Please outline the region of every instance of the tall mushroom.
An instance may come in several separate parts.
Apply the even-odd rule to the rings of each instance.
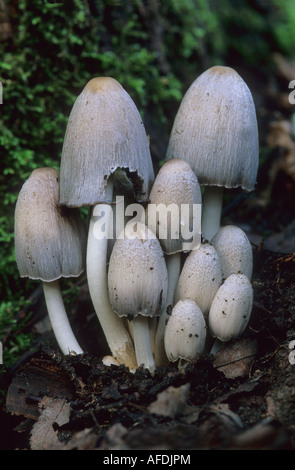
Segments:
[[[142,365],[153,373],[155,369],[155,363],[151,347],[149,325],[148,319],[161,315],[166,304],[168,281],[167,269],[164,255],[159,242],[154,233],[144,224],[139,221],[134,232],[134,224],[127,223],[124,232],[124,236],[116,240],[111,254],[108,273],[108,284],[110,300],[114,310],[121,317],[126,317],[133,323],[133,335],[138,366]]]
[[[72,207],[91,205],[92,209],[88,234],[86,267],[90,294],[97,315],[114,358],[132,368],[136,365],[134,351],[131,339],[121,319],[112,311],[107,292],[107,274],[106,270],[108,238],[113,235],[108,232],[112,214],[113,189],[116,182],[124,180],[125,186],[134,191],[134,197],[139,201],[146,201],[154,176],[147,135],[140,115],[131,97],[115,79],[108,77],[98,77],[89,81],[76,100],[70,115],[63,146],[60,171],[61,179],[60,204]],[[98,218],[103,216],[104,233],[98,233],[95,226]],[[121,195],[125,195],[123,189]]]
[[[182,158],[189,163],[195,172],[200,184],[204,186],[202,213],[202,234],[209,242],[220,227],[220,223],[224,188],[234,188],[241,187],[247,191],[252,191],[256,182],[259,154],[258,129],[254,102],[250,90],[244,81],[233,68],[222,66],[213,66],[203,73],[192,83],[182,100],[173,125],[167,151],[167,159]]]
[[[148,226],[154,231],[160,242],[163,250],[166,255],[166,259],[168,272],[168,286],[167,305],[174,305],[174,295],[181,269],[181,252],[195,249],[199,246],[201,239],[201,204],[202,200],[201,191],[197,178],[195,174],[188,163],[183,160],[177,159],[165,162],[156,177],[150,193],[149,202],[147,209]],[[168,317],[166,310],[161,316],[156,330],[155,345],[155,352],[156,362],[158,365],[167,362],[164,345],[164,334],[165,324]]]
[[[77,277],[85,270],[85,263],[86,232],[79,213],[77,209],[62,208],[58,205],[59,195],[59,174],[55,169],[47,167],[34,170],[20,190],[15,209],[15,255],[18,268],[21,276],[42,281],[48,313],[56,339],[63,353],[68,354],[73,351],[78,354],[83,352],[74,335],[67,316],[62,297],[59,280],[62,277]]]

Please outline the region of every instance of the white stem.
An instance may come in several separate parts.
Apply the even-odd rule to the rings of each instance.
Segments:
[[[90,296],[95,310],[110,349],[113,356],[120,364],[124,364],[132,370],[136,369],[136,361],[133,344],[121,318],[113,311],[109,298],[108,292],[107,271],[107,250],[110,224],[112,223],[112,208],[110,204],[99,204],[94,207],[91,215],[88,235],[86,267],[87,269],[87,277]],[[106,194],[107,200],[112,200],[113,184],[109,178],[106,189]],[[104,237],[100,229],[103,227],[99,224],[95,226],[98,213],[103,214],[104,211],[103,219]]]
[[[138,367],[139,366],[143,365],[144,368],[146,368],[153,374],[155,370],[155,364],[151,348],[150,336],[149,327],[149,318],[139,314],[133,319],[133,327],[135,350]]]
[[[220,228],[221,215],[222,209],[224,188],[216,186],[205,186],[204,191],[202,203],[202,234],[205,239],[210,242],[215,234],[217,233]]]
[[[158,325],[156,332],[155,345],[155,361],[157,365],[162,365],[167,363],[168,361],[165,350],[164,343],[164,337],[165,327],[169,317],[169,315],[167,312],[167,307],[174,305],[174,298],[176,286],[179,278],[181,267],[181,253],[175,253],[173,254],[167,255],[166,259],[167,265],[168,277],[168,281],[167,304],[165,310],[159,318]]]
[[[158,316],[154,316],[149,319],[149,327],[150,335],[151,347],[153,355],[155,355],[155,340],[158,323],[159,318]]]
[[[215,356],[217,352],[224,348],[225,344],[224,342],[223,342],[217,338],[216,338],[211,348],[210,353],[211,354],[214,356]]]
[[[82,354],[83,352],[74,335],[66,313],[63,300],[59,280],[48,282],[43,282],[43,289],[49,317],[54,334],[58,344],[63,354],[67,355],[73,352],[77,354]]]

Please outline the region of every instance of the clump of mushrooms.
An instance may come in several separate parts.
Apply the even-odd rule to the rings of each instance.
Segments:
[[[64,353],[83,353],[73,334],[63,305],[58,279],[62,277],[79,276],[86,265],[90,296],[111,352],[105,359],[106,364],[125,364],[131,371],[142,365],[153,373],[157,365],[170,360],[181,364],[196,360],[204,350],[207,331],[216,340],[211,351],[215,353],[220,344],[237,338],[243,334],[250,318],[253,302],[253,292],[251,281],[253,263],[251,245],[242,229],[232,226],[220,227],[223,193],[223,188],[242,188],[247,191],[253,190],[258,170],[258,134],[255,108],[250,90],[236,71],[228,67],[216,66],[206,71],[190,86],[182,101],[174,122],[167,151],[167,160],[155,179],[148,139],[139,113],[131,97],[114,78],[100,77],[90,80],[77,98],[70,115],[63,145],[60,173],[50,168],[35,170],[20,192],[15,211],[15,236],[16,260],[21,275],[42,280],[49,315],[58,344]],[[125,211],[119,236],[114,231],[114,194],[121,196],[120,205],[128,196],[128,202],[149,203],[135,223],[126,223]],[[87,236],[76,208],[91,206],[90,222]],[[202,243],[198,224],[194,218],[194,207],[202,205]],[[151,219],[149,211],[150,206],[165,207],[158,219]],[[151,335],[151,319],[157,317],[156,337]],[[177,226],[173,211],[167,215],[172,204],[176,210]],[[163,223],[167,230],[165,238],[160,235]],[[181,252],[189,252],[182,264]],[[204,186],[203,199],[200,186]],[[187,212],[181,213],[185,204]],[[183,237],[184,232],[192,238]],[[171,306],[169,317],[167,305]]]
[[[170,362],[178,361],[178,366],[181,367],[191,362],[195,362],[204,350],[207,332],[206,327],[206,323],[202,312],[197,303],[190,299],[184,299],[178,301],[173,308],[169,317],[168,322],[165,328],[164,341],[165,349],[167,357]]]
[[[123,235],[116,240],[110,258],[108,273],[108,285],[110,301],[113,309],[120,317],[127,317],[132,323],[137,365],[146,368],[153,374],[155,367],[155,363],[152,351],[149,326],[149,319],[162,314],[166,304],[168,281],[167,269],[163,253],[159,241],[151,230],[145,224],[138,222],[135,227],[133,223],[127,223]]]
[[[173,124],[167,152],[167,159],[180,158],[186,160],[194,170],[200,184],[204,186],[202,216],[202,235],[209,242],[220,228],[220,223],[224,188],[234,188],[241,187],[247,191],[252,191],[256,182],[259,150],[257,122],[255,108],[251,92],[245,82],[235,70],[229,67],[221,66],[214,66],[202,73],[191,85],[183,98]]]
[[[201,239],[201,226],[200,222],[202,197],[200,187],[196,176],[188,163],[183,160],[176,159],[165,162],[157,175],[151,190],[147,210],[148,225],[158,238],[166,257],[168,273],[168,285],[167,306],[174,304],[174,297],[176,285],[181,271],[181,253],[195,249],[199,246]],[[164,334],[165,324],[167,320],[167,309],[165,309],[159,320],[156,330],[155,345],[155,352],[157,365],[167,362],[164,346]]]
[[[55,169],[47,167],[34,170],[20,190],[15,209],[15,256],[20,276],[42,281],[46,304],[53,331],[59,346],[64,354],[68,354],[72,352],[79,354],[83,352],[74,335],[65,309],[59,282],[60,277],[79,277],[85,268],[85,258],[86,232],[78,210],[63,208],[58,205],[59,195],[59,174]]]
[[[108,239],[113,237],[110,231],[114,185],[124,183],[121,195],[127,190],[133,192],[134,198],[139,201],[147,200],[150,187],[154,179],[154,174],[148,140],[141,117],[131,97],[115,79],[108,77],[98,77],[89,81],[75,102],[69,118],[63,146],[61,162],[60,203],[69,207],[92,206],[88,235],[86,267],[90,295],[99,320],[112,354],[117,361],[133,369],[136,363],[133,345],[129,334],[122,320],[112,310],[108,295],[107,284],[107,253]],[[104,232],[97,230],[95,225],[99,218],[103,218]]]

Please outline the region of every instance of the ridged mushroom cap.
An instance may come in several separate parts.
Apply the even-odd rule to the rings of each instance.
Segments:
[[[241,273],[246,275],[251,280],[253,268],[253,253],[251,244],[245,232],[239,227],[232,225],[228,225],[221,228],[216,234],[211,241],[219,256],[222,265],[223,277],[225,280],[230,274],[237,273],[235,274]]]
[[[60,204],[75,207],[95,204],[101,202],[108,202],[105,197],[105,187],[107,179],[117,170],[126,170],[127,174],[126,180],[132,179],[135,194],[138,200],[146,200],[152,183],[154,179],[154,172],[150,153],[148,140],[143,123],[136,105],[120,83],[110,77],[98,77],[89,81],[76,100],[70,114],[65,136],[62,152],[60,174]]]
[[[208,320],[209,329],[212,336],[217,338],[222,341],[228,341],[236,339],[242,335],[248,324],[253,306],[253,291],[252,286],[247,276],[243,274],[231,274],[219,288],[213,300],[210,310]]]
[[[255,107],[251,93],[247,85],[237,72],[230,67],[214,66],[203,73],[194,81],[187,91],[181,103],[174,122],[167,151],[167,158],[181,158],[187,161],[195,172],[201,185],[214,185],[229,188],[241,187],[249,191],[253,190],[257,177],[259,154],[258,131]]]
[[[160,316],[166,305],[168,278],[166,263],[162,249],[158,240],[150,229],[144,223],[137,223],[137,229],[135,233],[133,230],[133,224],[130,223],[125,226],[124,236],[120,235],[116,241],[113,248],[110,259],[108,273],[108,284],[110,301],[115,312],[120,316],[127,316],[130,318],[140,314],[144,316]]]
[[[164,339],[165,349],[168,360],[172,362],[182,359],[189,362],[195,361],[204,350],[207,331],[204,317],[198,305],[192,299],[186,299],[184,300],[179,300],[173,308],[167,324],[165,328]]]
[[[85,263],[86,232],[79,213],[77,209],[62,208],[58,205],[59,195],[59,174],[55,169],[47,167],[34,170],[20,190],[15,209],[15,255],[18,268],[21,276],[48,282],[64,277],[77,277],[84,271]]]
[[[176,301],[180,299],[190,298],[198,304],[204,316],[207,316],[214,297],[222,282],[222,272],[220,259],[214,247],[208,243],[202,243],[197,249],[190,252],[185,261],[177,284],[175,298],[176,296]]]
[[[198,229],[202,230],[198,224],[198,213],[193,211],[193,205],[201,205],[202,201],[201,189],[196,176],[188,163],[180,159],[173,159],[166,162],[160,169],[156,177],[150,193],[148,210],[152,207],[163,205],[164,209],[162,212],[163,220],[159,216],[159,222],[150,227],[155,232],[159,239],[165,253],[169,254],[183,251],[185,245],[190,240],[181,235],[185,235],[185,229],[194,229],[194,236],[197,236]],[[168,236],[164,238],[160,236],[164,225]],[[166,211],[172,206],[170,214]],[[153,223],[157,221],[154,217]],[[186,208],[182,207],[186,204]],[[162,211],[159,211],[160,216]]]

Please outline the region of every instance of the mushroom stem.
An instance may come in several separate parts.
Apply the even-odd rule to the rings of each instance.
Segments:
[[[132,342],[122,320],[112,309],[108,294],[107,271],[107,253],[109,226],[111,222],[112,210],[110,204],[100,204],[100,209],[104,211],[104,237],[98,237],[94,226],[96,221],[95,210],[98,205],[94,206],[91,214],[89,228],[87,246],[87,256],[86,261],[87,277],[90,296],[95,310],[108,344],[113,356],[120,364],[124,364],[132,370],[136,369],[136,361]],[[112,200],[113,190],[113,183],[109,177],[106,187],[106,200]]]
[[[155,370],[155,363],[152,352],[150,339],[149,328],[149,318],[140,314],[133,318],[133,328],[134,336],[135,352],[138,366],[142,365],[149,370],[152,375]]]
[[[221,215],[222,209],[224,188],[217,186],[206,186],[204,189],[202,209],[202,234],[205,239],[210,242],[213,237],[218,231],[220,228]]]
[[[43,289],[49,317],[54,334],[58,344],[63,354],[67,355],[73,352],[77,354],[82,354],[83,352],[74,335],[66,313],[60,287],[59,280],[48,282],[43,282]]]
[[[174,305],[174,296],[176,287],[179,277],[181,269],[181,253],[177,252],[166,256],[166,260],[168,276],[168,281],[167,304],[165,310],[159,318],[158,324],[156,332],[155,343],[155,361],[157,366],[162,365],[168,362],[167,356],[165,351],[164,342],[164,333],[166,324],[169,317],[169,311],[168,307]]]
[[[226,344],[217,338],[215,338],[215,340],[211,348],[210,353],[211,354],[214,356],[218,353],[217,352],[224,348],[225,345]]]

